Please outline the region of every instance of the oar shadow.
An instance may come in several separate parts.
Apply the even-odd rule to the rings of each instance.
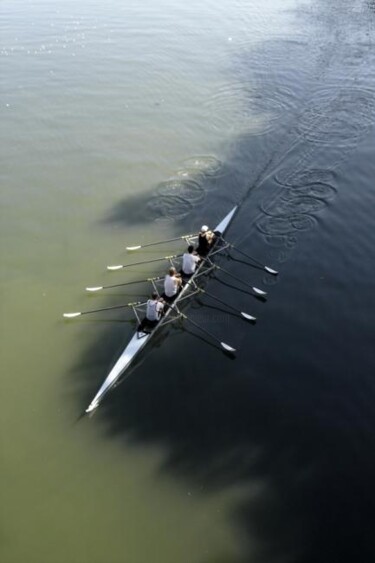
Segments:
[[[238,258],[234,257],[231,253],[228,253],[228,257],[229,259],[239,263],[261,271],[264,272],[264,267],[262,267],[258,265],[250,263],[240,258]]]
[[[111,291],[110,296],[114,298],[116,297],[133,299],[135,301],[143,301],[141,300],[147,301],[150,292],[147,293],[120,293],[117,288],[117,292],[112,292]],[[86,293],[89,297],[89,299],[93,299],[93,300],[101,298],[103,299],[104,293],[102,292],[88,292]],[[104,291],[110,292],[110,289]],[[151,285],[150,287],[150,291],[151,291]]]
[[[64,321],[67,323],[73,323],[71,322],[82,324],[94,324],[92,323],[99,324],[115,324],[113,323],[120,324],[118,323],[125,324],[134,324],[137,322],[133,319],[126,319],[110,318],[104,319],[92,318],[88,318],[87,317],[77,320],[78,319],[72,320],[74,321],[67,319]]]
[[[217,278],[217,274],[213,274],[213,278],[221,284],[231,289],[233,289],[240,292],[244,294],[252,297],[263,303],[267,302],[267,298],[266,296],[258,295],[250,291],[233,285],[225,281],[218,277]]]
[[[246,322],[247,323],[254,325],[256,324],[256,319],[252,320],[246,319],[242,316],[240,311],[237,313],[231,311],[227,309],[222,308],[218,306],[210,305],[204,302],[203,302],[201,298],[197,298],[196,301],[202,306],[206,309],[208,309],[222,313],[223,313],[237,319],[239,319]]]
[[[217,351],[221,352],[226,356],[232,360],[235,360],[235,353],[228,351],[221,347],[217,344],[214,344],[209,338],[199,334],[188,328],[187,328],[186,324],[182,324],[180,329],[182,333],[183,332],[186,333],[192,336],[201,342],[205,343],[208,347],[209,346]]]

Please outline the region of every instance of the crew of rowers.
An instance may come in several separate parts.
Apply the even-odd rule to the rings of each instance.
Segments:
[[[189,245],[182,258],[182,264],[180,273],[179,274],[174,266],[170,268],[164,280],[164,293],[160,296],[155,290],[151,295],[150,299],[147,302],[146,311],[146,315],[139,326],[138,331],[152,330],[157,324],[165,312],[169,304],[173,302],[184,285],[194,274],[198,264],[206,257],[215,241],[215,234],[211,231],[207,225],[203,225],[199,233],[197,247],[195,250],[193,245]]]

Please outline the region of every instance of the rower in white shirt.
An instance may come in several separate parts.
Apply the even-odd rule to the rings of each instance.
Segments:
[[[164,308],[164,300],[160,297],[156,291],[151,294],[151,298],[147,300],[146,309],[146,314],[144,318],[141,322],[138,328],[138,332],[143,332],[148,330],[152,330],[157,324],[161,318]]]
[[[183,255],[181,272],[184,279],[189,279],[193,275],[195,271],[197,266],[201,259],[194,251],[194,246],[190,244],[187,250]]]
[[[176,268],[171,267],[168,274],[166,276],[164,282],[164,292],[163,296],[167,302],[171,302],[175,299],[182,285],[182,280],[181,275],[177,273]]]

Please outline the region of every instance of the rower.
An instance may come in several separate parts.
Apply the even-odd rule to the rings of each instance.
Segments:
[[[186,252],[183,255],[181,272],[183,280],[187,280],[191,278],[195,271],[197,266],[201,259],[194,250],[194,245],[189,245]]]
[[[182,286],[182,281],[181,274],[178,274],[176,268],[171,267],[168,273],[165,278],[164,283],[164,291],[163,295],[164,299],[168,302],[172,302],[177,296]]]
[[[203,225],[199,233],[198,238],[198,245],[196,250],[199,256],[204,257],[208,254],[214,242],[215,238],[215,234],[211,231],[207,225]]]
[[[138,328],[138,332],[146,332],[152,330],[157,325],[161,318],[163,313],[164,307],[164,300],[160,297],[156,291],[151,293],[151,298],[147,302],[146,311],[146,315],[140,324]]]

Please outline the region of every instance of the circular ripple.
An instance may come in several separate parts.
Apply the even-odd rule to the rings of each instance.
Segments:
[[[160,183],[157,188],[157,196],[159,197],[163,196],[172,199],[177,198],[196,203],[203,200],[205,195],[203,187],[196,182],[190,179],[173,179]]]
[[[176,172],[176,177],[180,179],[189,180],[191,180],[197,183],[202,183],[204,180],[204,172],[197,169],[191,168],[190,169],[185,167],[180,169]]]
[[[262,209],[266,214],[273,217],[282,217],[284,216],[289,217],[296,214],[301,214],[303,215],[319,211],[326,205],[324,200],[304,195],[296,195],[292,194],[289,198],[283,198],[278,201],[273,203],[271,211],[264,208]]]
[[[222,164],[220,160],[213,156],[201,155],[203,156],[198,156],[192,157],[184,161],[183,164],[184,167],[196,170],[201,172],[206,175],[213,176],[218,174],[222,166]]]
[[[375,117],[375,97],[373,92],[362,88],[349,87],[338,89],[336,84],[329,88],[316,92],[312,99],[310,104],[300,119],[299,131],[307,141],[318,144],[340,146],[346,146],[358,143],[358,137],[363,134],[363,131],[372,125]]]
[[[292,90],[284,86],[275,86],[271,89],[262,87],[258,89],[254,88],[254,83],[234,82],[221,86],[208,102],[209,110],[211,117],[211,122],[214,128],[238,133],[245,130],[255,135],[264,134],[274,129],[277,123],[295,104],[295,96]]]
[[[303,195],[318,200],[322,200],[327,201],[332,199],[336,196],[337,190],[332,186],[328,184],[317,183],[315,184],[308,184],[304,186],[296,187],[290,187],[289,190],[292,191],[295,196],[298,197],[303,193]]]
[[[163,196],[154,197],[147,203],[147,209],[150,219],[157,220],[178,220],[186,216],[192,211],[194,204],[188,200],[179,196],[171,197],[165,195]]]
[[[286,169],[278,173],[276,177],[276,181],[285,188],[295,197],[305,196],[327,201],[332,199],[336,195],[337,190],[333,185],[334,173],[328,170],[315,169],[297,173],[291,173]]]
[[[289,235],[297,231],[304,231],[313,227],[315,223],[314,218],[308,215],[292,215],[290,216],[283,217],[263,216],[257,223],[257,227],[259,231],[265,235],[272,236]]]
[[[294,172],[289,169],[291,168],[285,168],[278,172],[275,179],[281,185],[289,187],[303,187],[310,184],[319,184],[332,185],[334,181],[335,175],[332,171],[325,169],[312,169]]]

